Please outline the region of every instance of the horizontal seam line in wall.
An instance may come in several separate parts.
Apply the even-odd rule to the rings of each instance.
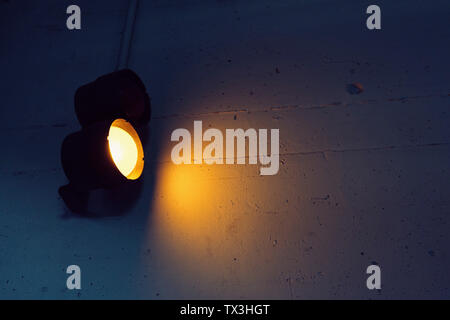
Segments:
[[[311,151],[295,152],[291,152],[279,153],[278,156],[285,156],[310,155],[332,153],[359,152],[372,151],[379,151],[400,150],[404,149],[425,148],[429,147],[450,146],[450,142],[442,142],[438,143],[433,143],[409,145],[398,145],[386,146],[374,147],[360,148],[338,149],[328,149]],[[154,161],[153,163],[159,164],[170,163],[170,160],[163,161]],[[249,155],[244,157],[234,157],[235,160],[240,159],[249,159]],[[203,158],[203,162],[206,160],[213,160],[208,158]],[[224,163],[228,158],[224,157],[223,159]],[[203,163],[201,165],[207,166],[207,164]],[[197,165],[193,163],[189,165]],[[251,164],[246,163],[247,166]],[[226,163],[223,164],[226,165]]]
[[[190,113],[185,113],[165,115],[155,116],[151,118],[155,120],[162,120],[172,118],[192,117],[214,115],[221,115],[241,113],[245,113],[249,114],[254,113],[262,113],[276,111],[306,110],[321,109],[335,107],[347,107],[353,105],[360,105],[389,102],[404,102],[422,99],[439,97],[443,98],[450,97],[450,93],[446,94],[441,94],[417,96],[390,98],[380,100],[372,99],[362,100],[351,102],[335,102],[326,104],[310,105],[289,105],[277,106],[259,110],[251,110],[243,108],[228,110],[221,110],[208,112]]]
[[[450,146],[450,142],[444,142],[440,143],[431,143],[425,144],[388,146],[376,147],[359,148],[341,149],[327,149],[314,151],[296,152],[289,152],[277,154],[280,156],[304,156],[320,154],[323,155],[327,153],[337,153],[354,152],[377,151],[399,150],[404,149],[408,149],[429,147]],[[18,171],[16,170],[10,173],[4,172],[0,172],[0,176],[10,175],[17,176],[23,176],[31,174],[48,173],[54,173],[62,170],[62,168],[53,168],[51,169],[36,169],[24,170]],[[150,163],[158,164],[162,164],[171,163],[170,159],[165,161],[151,161]],[[236,157],[232,159],[236,159],[248,159],[249,155],[244,157]],[[199,165],[205,166],[209,166],[208,164],[202,163]],[[254,165],[256,164],[250,164],[246,163],[243,165]],[[187,165],[193,165],[198,166],[198,165],[193,163]],[[228,159],[227,158],[223,158],[224,162]],[[237,165],[236,163],[228,165]],[[205,160],[209,159],[203,159],[203,163]],[[225,162],[223,165],[227,165]],[[255,165],[260,165],[259,163],[258,163]]]
[[[243,108],[228,110],[222,110],[207,112],[180,114],[164,115],[152,117],[152,120],[161,120],[173,118],[194,117],[213,115],[221,115],[243,113],[251,114],[254,113],[263,113],[275,111],[278,112],[296,110],[306,110],[321,109],[335,107],[347,107],[353,105],[359,105],[389,102],[403,102],[421,99],[432,98],[445,98],[450,97],[450,93],[446,94],[439,94],[419,96],[389,98],[381,100],[370,99],[344,103],[336,102],[326,104],[310,105],[287,105],[271,107],[267,109],[257,110],[251,110]],[[10,127],[0,128],[0,132],[4,131],[25,130],[32,130],[48,128],[51,129],[61,129],[70,128],[74,127],[65,123],[56,123],[54,124],[37,124],[19,127]]]

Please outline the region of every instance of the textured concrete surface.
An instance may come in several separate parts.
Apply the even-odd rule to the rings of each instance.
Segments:
[[[0,167],[0,298],[72,299],[109,298],[269,298],[280,299],[323,298],[450,298],[450,238],[449,231],[450,197],[450,3],[446,1],[376,1],[382,10],[382,30],[373,32],[365,29],[366,9],[371,2],[322,0],[140,1],[134,23],[127,22],[129,1],[49,1],[0,1],[0,65],[3,77],[0,81],[1,154]],[[77,87],[123,64],[123,36],[133,26],[126,61],[143,79],[152,97],[153,116],[145,147],[146,161],[142,185],[129,203],[114,207],[103,192],[93,193],[92,210],[100,213],[97,218],[82,218],[67,212],[56,190],[67,182],[59,162],[60,145],[65,135],[79,129],[73,110],[73,95]],[[280,128],[280,172],[275,176],[260,176],[258,165],[172,165],[170,134],[175,128],[192,128],[194,120],[202,120],[205,128]],[[65,28],[65,7],[76,2],[82,9],[82,31],[70,31]],[[82,267],[82,291],[67,291],[65,268],[72,263]],[[382,271],[382,290],[370,291],[365,287],[367,265],[378,263]],[[348,93],[347,84],[360,82],[365,90],[356,96]]]

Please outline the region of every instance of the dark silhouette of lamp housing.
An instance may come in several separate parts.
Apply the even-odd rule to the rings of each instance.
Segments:
[[[123,118],[138,126],[146,125],[150,121],[151,113],[151,108],[150,99],[143,83],[136,73],[128,69],[124,69],[99,77],[94,81],[78,88],[75,94],[75,111],[80,124],[84,127],[99,121]]]
[[[142,143],[137,130],[149,124],[151,112],[150,100],[143,83],[133,71],[127,69],[105,75],[92,82],[82,86],[75,93],[75,112],[82,127],[80,131],[70,134],[64,139],[61,150],[61,156],[62,166],[69,183],[59,188],[59,193],[66,204],[71,211],[81,213],[86,211],[90,191],[97,189],[109,189],[135,181],[141,177],[144,166],[144,153]]]

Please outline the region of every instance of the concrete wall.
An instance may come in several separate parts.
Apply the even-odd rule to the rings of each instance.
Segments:
[[[276,299],[325,298],[450,298],[449,216],[450,212],[450,22],[449,1],[376,1],[382,9],[382,31],[368,31],[365,26],[367,1],[295,0],[139,1],[136,17],[129,14],[130,1],[5,1],[0,1],[0,120],[0,298],[77,299],[104,298],[272,298]],[[115,69],[125,62],[142,77],[152,97],[153,115],[148,136],[144,136],[146,163],[142,183],[129,198],[119,201],[126,189],[108,193],[100,191],[92,195],[91,209],[96,217],[81,217],[68,212],[56,190],[67,182],[59,161],[60,145],[66,134],[80,129],[73,110],[73,95],[77,87]],[[192,130],[193,120],[202,120],[204,128],[280,128],[280,172],[274,176],[259,176],[259,165],[173,165],[170,159],[172,130],[183,127]],[[74,2],[82,8],[82,31],[66,30],[66,7]],[[366,266],[379,263],[382,271],[382,291],[369,291],[366,287]],[[67,291],[65,270],[72,263],[82,267],[82,291]],[[345,86],[356,81],[364,86],[363,93],[351,96]],[[129,50],[123,35],[132,35]]]

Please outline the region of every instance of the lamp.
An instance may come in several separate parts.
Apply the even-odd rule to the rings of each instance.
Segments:
[[[69,180],[68,184],[59,188],[59,194],[72,212],[82,212],[86,210],[90,191],[97,189],[109,189],[126,184],[130,184],[141,177],[144,166],[144,153],[142,143],[136,128],[147,125],[150,120],[150,100],[143,83],[133,71],[126,69],[103,76],[92,82],[82,86],[75,93],[75,112],[82,127],[80,131],[69,134],[63,141],[61,149],[61,160],[64,173]]]

